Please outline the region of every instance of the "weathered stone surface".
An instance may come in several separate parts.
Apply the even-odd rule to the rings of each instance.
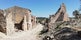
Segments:
[[[27,20],[28,20],[28,16],[29,12],[28,14],[29,11],[32,12],[28,9],[23,8],[16,6],[13,7],[9,8],[5,10],[6,14],[6,15],[11,12],[14,14],[12,14],[13,16],[13,21],[14,19],[15,23],[20,23],[23,19],[25,14],[27,16]]]
[[[27,14],[28,19],[27,20],[27,24],[29,28],[27,29],[31,30],[33,27],[32,26],[32,21],[31,23],[32,16],[30,11],[28,11],[28,16]]]
[[[62,29],[59,30],[59,32],[58,30],[56,34],[54,34],[56,39],[59,40],[81,40],[80,36],[78,36],[78,32],[77,34],[76,30],[70,28],[66,28],[66,27]]]
[[[80,30],[77,34],[76,30],[71,28],[66,27],[52,32],[50,32],[50,31],[46,33],[42,34],[40,38],[42,38],[42,40],[81,40],[80,32],[81,34]]]
[[[32,25],[32,27],[35,28],[36,24],[36,17],[34,16],[33,15],[31,19]]]
[[[50,16],[49,20],[50,18],[49,23],[54,23],[58,21],[69,21],[69,18],[66,11],[66,8],[63,2],[62,4],[58,10],[55,15],[50,15]]]
[[[27,25],[26,16],[24,16],[24,18],[22,28],[24,31],[27,31]]]
[[[27,29],[32,29],[32,27],[33,29],[32,24],[34,25],[35,21],[34,23],[30,21],[35,20],[36,22],[35,17],[32,17],[31,12],[31,10],[23,8],[16,6],[9,8],[5,10],[7,16],[11,11],[12,13],[12,18],[14,22],[15,28],[20,30],[24,30],[22,26],[24,25],[22,25],[24,20],[24,16],[26,16],[26,17],[27,27],[26,25]],[[32,20],[32,18],[33,18],[33,19]]]
[[[12,13],[9,13],[6,17],[6,34],[9,35],[13,34],[15,32],[14,27],[14,22],[12,18]]]
[[[4,15],[4,11],[2,10],[0,10],[0,31],[4,33],[6,32],[6,21]]]
[[[35,29],[36,21],[36,17],[31,15],[31,10],[23,8],[16,6],[3,10],[0,10],[0,32],[7,33],[5,34],[10,35],[14,33],[15,32],[17,32],[21,30],[25,30],[24,31],[33,29],[34,27]]]

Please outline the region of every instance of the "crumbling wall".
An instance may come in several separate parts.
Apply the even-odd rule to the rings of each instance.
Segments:
[[[14,22],[15,26],[16,29],[20,30],[24,30],[23,27],[24,16],[26,16],[26,20],[28,29],[32,29],[31,16],[31,10],[20,7],[16,6],[6,9],[5,10],[7,14],[5,15],[8,15],[11,11],[13,13],[12,16],[13,14],[12,18]]]
[[[35,28],[36,24],[36,17],[34,16],[33,15],[31,19],[32,25],[32,27]]]
[[[27,31],[27,26],[26,15],[24,15],[24,21],[23,19],[22,29],[25,31]]]
[[[1,32],[5,33],[6,31],[6,22],[4,14],[4,11],[2,10],[0,10],[0,32]]]
[[[66,11],[66,8],[63,2],[62,4],[58,10],[55,14],[55,15],[50,16],[49,20],[50,18],[50,22],[48,23],[54,23],[58,21],[69,21],[69,19],[68,15]]]
[[[6,34],[9,35],[13,34],[14,32],[14,21],[12,19],[12,13],[9,13],[6,17]]]

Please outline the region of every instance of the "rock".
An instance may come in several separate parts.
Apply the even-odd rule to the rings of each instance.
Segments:
[[[78,36],[81,37],[81,31],[78,31]]]
[[[49,36],[46,36],[42,39],[45,40],[51,40],[53,39]]]
[[[44,34],[42,34],[41,38],[44,40],[81,40],[81,35],[80,37],[81,32],[80,30],[77,34],[76,30],[71,28],[66,27],[61,29],[60,29],[54,32],[48,32]]]

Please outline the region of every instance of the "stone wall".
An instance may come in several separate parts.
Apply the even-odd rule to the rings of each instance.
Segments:
[[[24,18],[25,15],[26,17],[26,19],[25,19],[27,23],[27,29],[32,29],[32,25],[31,18],[32,20],[31,15],[31,11],[32,10],[23,8],[16,6],[6,9],[5,10],[7,14],[6,14],[7,16],[9,12],[10,12],[14,13],[12,15],[14,16],[12,17],[14,22],[15,22],[15,28],[20,30],[24,30],[22,26],[23,26]],[[33,18],[33,20],[34,20],[34,19]]]
[[[36,18],[37,17],[33,16],[32,17],[31,23],[32,21],[32,27],[35,28],[36,24]]]
[[[0,32],[1,32],[5,33],[6,31],[6,22],[4,14],[3,15],[4,11],[2,10],[0,10]]]
[[[49,22],[50,23],[54,23],[60,21],[69,21],[69,19],[68,15],[66,11],[66,8],[63,2],[62,4],[58,10],[55,14],[56,15],[52,15],[48,18],[50,19]]]
[[[6,17],[6,34],[9,35],[13,34],[14,32],[14,21],[12,19],[12,13],[9,13]]]
[[[24,16],[23,24],[22,25],[22,29],[25,31],[27,31],[27,25],[26,16]]]
[[[14,33],[15,32],[17,32],[21,30],[23,31],[24,30],[25,31],[30,30],[34,28],[33,26],[36,25],[36,17],[32,16],[31,14],[31,10],[29,9],[21,8],[23,7],[13,6],[15,7],[11,7],[9,8],[4,10],[0,10],[0,32],[7,33],[5,34],[10,35]],[[33,21],[32,22],[32,20],[33,20]]]

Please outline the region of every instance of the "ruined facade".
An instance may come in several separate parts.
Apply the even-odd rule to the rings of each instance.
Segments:
[[[0,32],[3,32],[6,33],[7,35],[11,35],[12,33],[14,33],[14,32],[18,32],[19,30],[22,30],[22,31],[27,31],[27,30],[30,30],[33,29],[33,26],[36,25],[36,19],[35,19],[36,17],[35,17],[31,15],[31,10],[30,9],[21,8],[21,7],[16,6],[3,10],[0,14],[1,14],[1,15],[3,18],[0,18],[2,20],[5,22],[5,24],[3,22],[4,26],[1,26],[0,28],[2,29],[0,29]],[[4,15],[4,14],[6,14]],[[3,19],[5,19],[3,20]],[[4,21],[5,20],[5,21]]]
[[[69,19],[68,15],[66,11],[66,6],[64,4],[63,2],[62,4],[58,10],[54,15],[50,15],[50,16],[49,20],[50,18],[49,23],[53,23],[61,21],[69,21]]]

